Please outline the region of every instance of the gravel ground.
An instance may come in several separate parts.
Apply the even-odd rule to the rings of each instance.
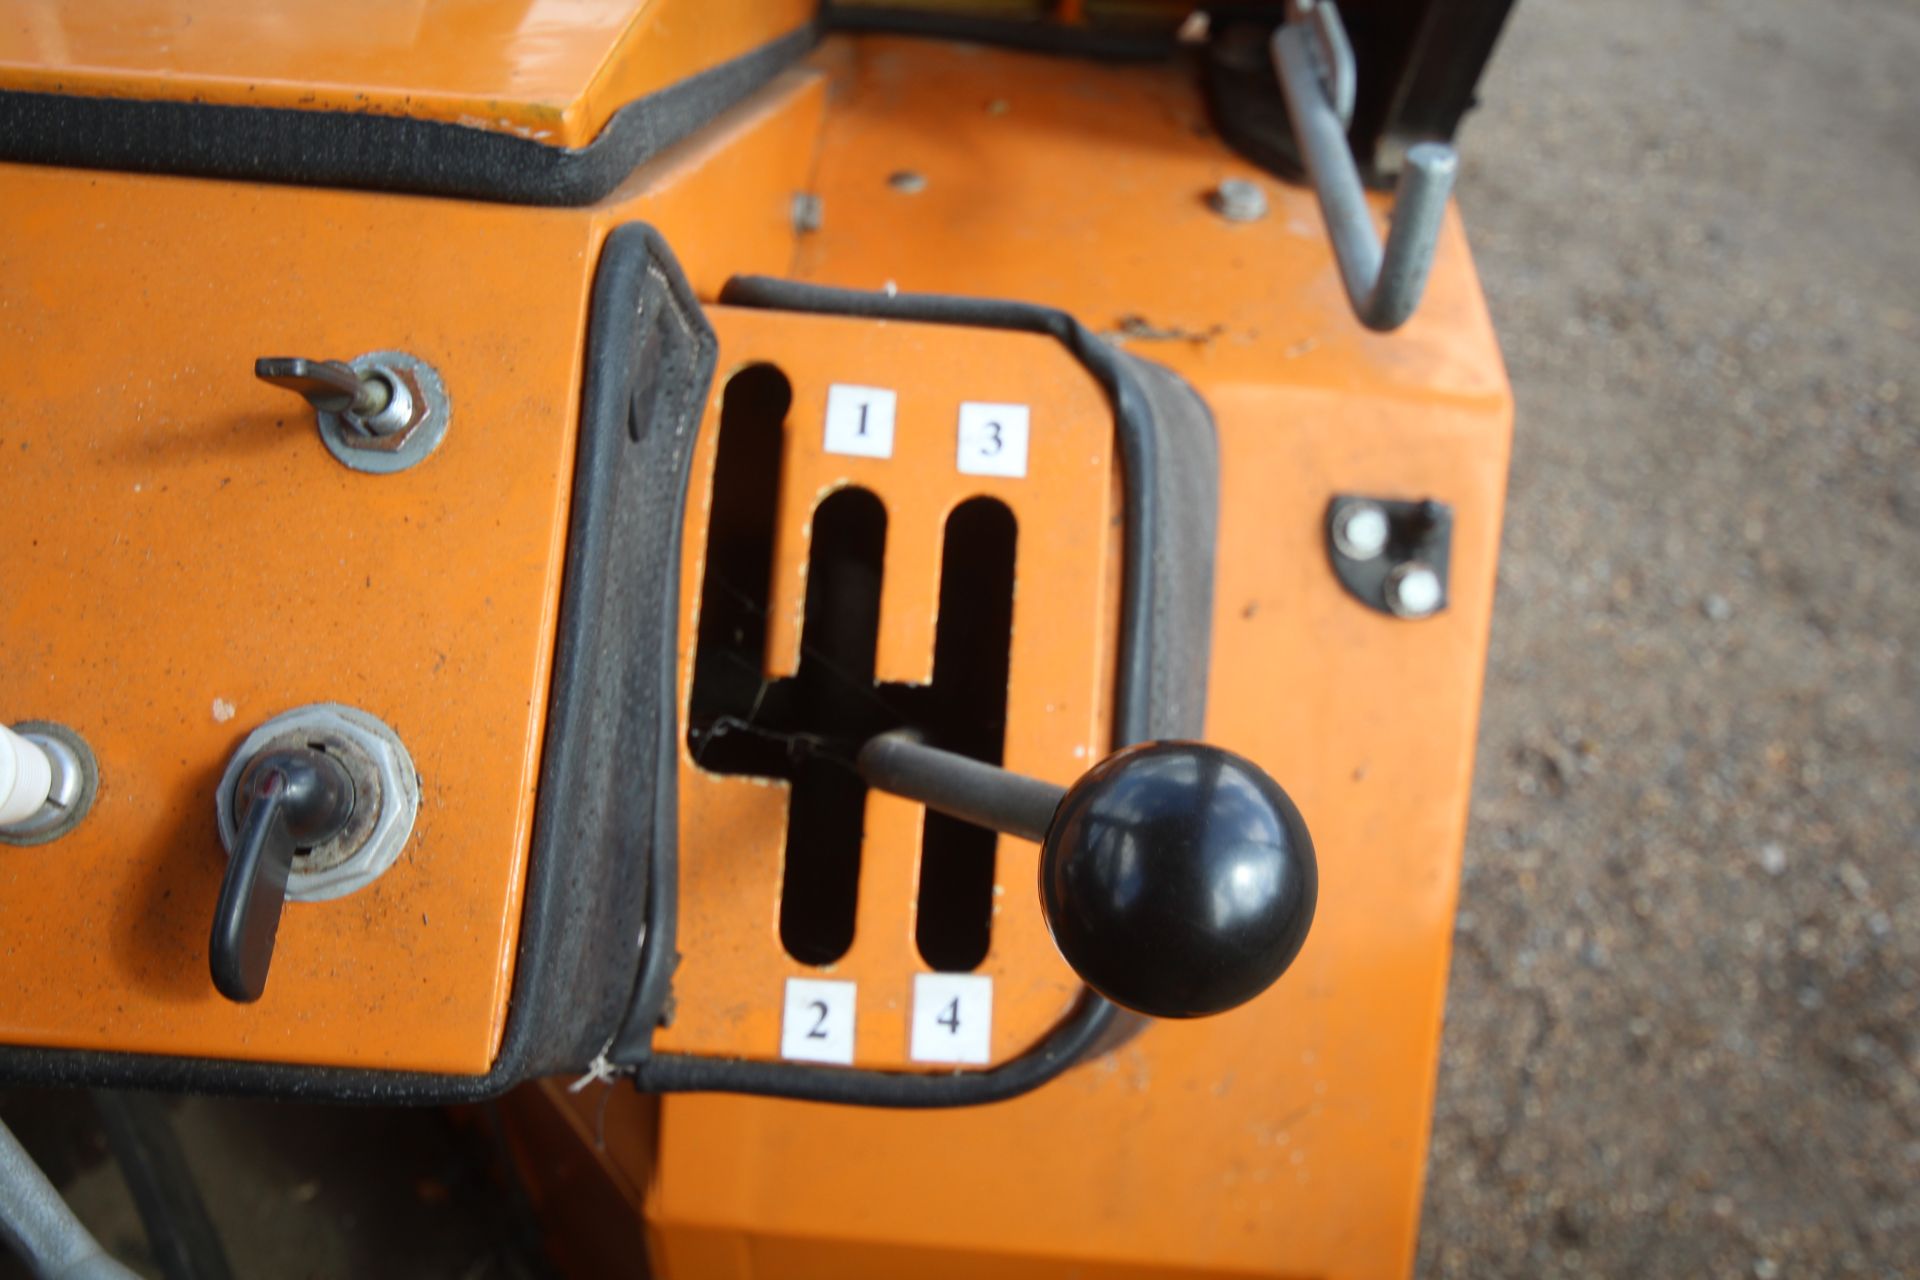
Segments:
[[[1463,202],[1518,396],[1516,452],[1423,1227],[1420,1271],[1427,1276],[1913,1276],[1920,1273],[1920,598],[1920,139],[1920,8],[1913,0],[1521,0],[1464,137]]]

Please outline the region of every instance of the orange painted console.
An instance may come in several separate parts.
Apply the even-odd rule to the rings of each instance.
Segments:
[[[1234,50],[1168,52],[1169,6],[1143,27],[1081,4],[1012,30],[979,20],[945,33],[1048,46],[1050,55],[940,37],[943,19],[832,9],[819,40],[811,4],[731,2],[696,19],[689,4],[469,5],[364,21],[381,38],[331,46],[333,25],[296,6],[108,5],[38,5],[0,41],[0,299],[0,719],[51,761],[43,828],[0,826],[0,1078],[427,1103],[495,1097],[556,1257],[579,1276],[1404,1275],[1412,1258],[1503,498],[1512,405],[1458,216],[1446,208],[1417,314],[1391,334],[1360,324],[1311,188],[1268,175],[1224,144]],[[216,119],[253,131],[257,169],[194,137]],[[1385,128],[1368,171],[1434,157]],[[157,141],[148,163],[114,153],[122,126]]]

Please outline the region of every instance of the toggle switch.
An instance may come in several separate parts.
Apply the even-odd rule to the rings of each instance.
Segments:
[[[44,808],[54,791],[55,765],[46,748],[32,739],[0,724],[0,830],[8,830],[33,818]]]
[[[420,462],[440,445],[450,420],[450,403],[441,377],[431,365],[405,352],[377,350],[346,361],[289,357],[261,357],[253,363],[256,378],[302,396],[314,409],[323,442],[338,460],[354,470],[378,474],[396,473]]]
[[[410,836],[419,808],[420,784],[409,753],[391,728],[367,712],[342,704],[322,703],[299,707],[273,717],[249,734],[230,760],[215,798],[218,827],[229,858],[213,920],[209,953],[213,981],[222,994],[242,1004],[259,999],[264,990],[285,902],[323,902],[367,887],[393,867]]]
[[[1064,788],[927,746],[909,732],[890,732],[869,740],[856,759],[867,784],[979,825],[1042,843],[1039,892],[1046,921],[1064,958],[1086,984],[1118,1005],[1156,1017],[1187,1018],[1224,1012],[1261,994],[1287,970],[1306,939],[1317,901],[1317,865],[1308,829],[1286,792],[1254,763],[1222,748],[1195,742],[1155,742],[1122,749]]]
[[[89,812],[98,787],[97,765],[87,743],[68,727],[45,721],[24,721],[10,728],[0,723],[0,845],[36,845],[51,842],[73,830]]]
[[[240,826],[218,899],[210,944],[210,966],[215,985],[224,996],[241,1004],[258,1000],[264,991],[296,852],[333,838],[346,828],[355,811],[355,788],[346,768],[336,759],[313,746],[270,751],[254,758],[242,771],[237,790]]]
[[[412,413],[411,399],[402,384],[377,370],[362,374],[344,362],[293,357],[272,357],[256,359],[255,374],[259,379],[302,395],[318,411],[345,415],[350,425],[370,436],[388,436],[404,427]]]

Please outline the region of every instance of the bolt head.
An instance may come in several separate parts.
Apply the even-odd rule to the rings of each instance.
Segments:
[[[1364,561],[1374,559],[1386,550],[1392,528],[1385,511],[1374,503],[1356,500],[1343,506],[1335,517],[1333,532],[1336,549],[1349,558]]]
[[[790,207],[791,226],[797,234],[810,234],[820,230],[824,219],[824,205],[822,197],[817,194],[804,192],[793,195]]]
[[[1397,566],[1388,576],[1385,583],[1385,600],[1390,610],[1399,617],[1412,619],[1425,618],[1439,611],[1444,601],[1444,588],[1438,573],[1424,561],[1412,560]]]
[[[1268,206],[1264,190],[1254,182],[1243,179],[1226,179],[1221,181],[1210,197],[1210,203],[1217,213],[1226,220],[1236,222],[1250,222],[1265,216]]]

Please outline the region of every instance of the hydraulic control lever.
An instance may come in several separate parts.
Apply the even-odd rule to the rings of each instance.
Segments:
[[[1224,1012],[1261,994],[1289,967],[1306,938],[1317,900],[1317,867],[1309,832],[1285,791],[1254,763],[1221,748],[1195,742],[1156,742],[1125,748],[1065,788],[925,745],[909,731],[877,735],[859,751],[856,766],[870,786],[920,802],[955,817],[1042,844],[1039,890],[1045,919],[1064,958],[1088,986],[1118,1005],[1155,1017],[1194,1017]]]
[[[1353,52],[1333,0],[1290,0],[1288,18],[1275,31],[1270,47],[1296,143],[1317,196],[1350,303],[1361,324],[1380,333],[1395,330],[1411,317],[1425,290],[1458,160],[1452,146],[1435,142],[1416,143],[1407,150],[1385,245],[1381,246],[1346,134],[1354,106],[1356,72]]]
[[[210,943],[210,967],[215,986],[228,999],[245,1004],[259,999],[264,991],[295,853],[338,835],[354,814],[355,792],[351,776],[338,760],[319,750],[305,747],[270,750],[253,759],[240,775],[235,796],[240,822],[215,912]]]

